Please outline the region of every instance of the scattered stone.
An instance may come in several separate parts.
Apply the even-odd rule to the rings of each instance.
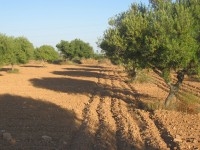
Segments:
[[[3,139],[10,143],[11,144],[15,144],[16,142],[16,141],[12,136],[11,134],[7,132],[3,132]]]
[[[5,130],[1,130],[1,133],[5,133]]]
[[[42,135],[42,139],[46,142],[48,142],[52,141],[52,137],[45,135],[43,137]]]
[[[4,132],[3,135],[3,139],[7,141],[11,141],[12,139],[12,137],[10,133],[6,132]]]
[[[62,144],[67,145],[67,142],[65,141],[62,142],[64,143]]]
[[[176,135],[175,139],[173,140],[176,142],[182,142],[181,136],[180,135]]]

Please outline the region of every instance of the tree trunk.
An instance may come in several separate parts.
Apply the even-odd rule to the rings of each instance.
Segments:
[[[14,65],[15,64],[11,63],[11,71],[14,71]]]
[[[137,75],[137,69],[135,67],[130,73],[131,79],[134,80],[136,79]]]
[[[168,95],[166,99],[165,100],[165,107],[168,107],[174,98],[176,98],[176,94],[179,92],[180,86],[181,86],[184,79],[185,71],[186,70],[180,70],[182,71],[178,71],[177,74],[177,80],[176,84],[169,84],[170,88],[169,94]]]
[[[46,60],[42,59],[42,66],[45,67],[45,61]]]
[[[170,86],[170,90],[168,95],[166,99],[165,100],[165,107],[168,107],[171,103],[174,98],[176,98],[176,94],[179,90],[179,85],[178,87],[175,83],[174,85],[172,84],[168,85]]]

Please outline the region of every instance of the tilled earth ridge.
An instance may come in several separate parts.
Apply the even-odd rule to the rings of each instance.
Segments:
[[[64,150],[68,149],[81,150],[91,149],[120,150],[146,149],[151,150],[164,149],[200,149],[200,114],[185,114],[180,112],[161,110],[150,112],[143,110],[138,106],[139,101],[153,99],[162,101],[168,93],[155,84],[151,83],[141,84],[134,83],[130,84],[125,82],[125,77],[119,72],[121,71],[117,66],[95,65],[96,66],[88,65],[47,65],[47,67],[40,67],[37,63],[24,66],[20,66],[20,74],[9,74],[0,70],[0,150],[24,150]],[[10,139],[5,138],[7,134],[11,135]],[[195,84],[199,87],[199,83]]]

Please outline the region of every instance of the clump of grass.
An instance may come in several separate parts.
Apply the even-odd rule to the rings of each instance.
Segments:
[[[138,72],[138,73],[135,80],[137,81],[135,82],[142,83],[147,83],[151,80],[150,79],[147,73],[148,72],[143,71],[142,71]]]
[[[60,65],[74,65],[74,62],[70,60],[62,60],[64,61],[60,61],[59,64]]]
[[[74,57],[71,61],[76,64],[82,64],[81,60],[82,59],[78,57]]]
[[[101,58],[103,59],[98,59],[98,64],[103,64],[112,65],[111,61],[110,60],[106,58]]]
[[[182,100],[187,103],[189,104],[193,104],[196,103],[200,104],[200,102],[199,97],[198,97],[193,94],[188,92],[184,92],[183,94],[182,92],[183,97]]]
[[[135,76],[133,78],[130,74],[129,72],[128,75],[128,80],[125,81],[128,83],[142,83],[140,84],[144,83],[148,83],[152,80],[151,79],[148,74],[147,70],[138,70]]]
[[[194,105],[181,102],[179,102],[178,104],[177,102],[176,109],[176,110],[182,112],[190,114],[195,114],[200,112],[200,107],[198,107]]]
[[[163,109],[163,105],[162,101],[157,100],[155,101],[150,103],[146,103],[145,105],[147,110],[152,111]]]
[[[6,72],[10,73],[19,73],[19,69],[13,68],[15,69],[11,69]]]
[[[198,97],[191,93],[187,92],[182,92],[180,97],[179,95],[179,97],[180,101],[178,102],[176,106],[178,107],[176,107],[177,111],[179,111],[189,113],[199,113],[200,111],[200,102],[199,97]]]

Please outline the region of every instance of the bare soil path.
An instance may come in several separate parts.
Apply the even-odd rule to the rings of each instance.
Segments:
[[[31,64],[18,67],[21,73],[17,74],[9,74],[5,72],[6,69],[0,70],[0,150],[94,150],[161,150],[174,149],[196,150],[200,149],[200,114],[186,114],[179,112],[160,110],[153,112],[148,112],[140,108],[140,101],[157,100],[163,100],[167,93],[164,89],[158,86],[161,82],[143,84],[129,83],[125,83],[125,76],[121,73],[121,69],[115,66],[101,65],[52,65],[48,64],[47,67],[41,67],[37,64]],[[190,84],[196,89],[194,83]]]

